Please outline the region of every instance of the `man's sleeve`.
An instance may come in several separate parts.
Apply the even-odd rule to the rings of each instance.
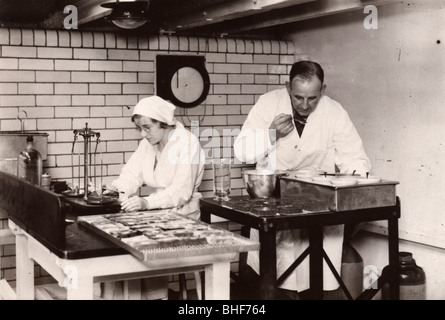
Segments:
[[[270,98],[269,97],[262,95],[247,116],[240,133],[235,140],[234,147],[235,157],[242,162],[253,164],[262,162],[275,147],[275,146],[271,144],[269,134],[276,134],[273,132],[269,132],[269,128],[274,116],[274,111],[275,109]]]
[[[355,127],[346,111],[342,110],[336,123],[333,138],[336,150],[335,155],[335,162],[342,173],[353,173],[354,171],[358,174],[364,175],[371,170],[371,163],[364,149],[362,141]]]

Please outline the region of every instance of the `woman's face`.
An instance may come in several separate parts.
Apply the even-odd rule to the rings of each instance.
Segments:
[[[151,118],[144,116],[139,116],[134,118],[134,122],[136,126],[136,130],[140,132],[142,138],[147,139],[150,144],[154,145],[159,143],[163,138],[165,133],[165,129],[161,128],[159,122],[153,122]]]

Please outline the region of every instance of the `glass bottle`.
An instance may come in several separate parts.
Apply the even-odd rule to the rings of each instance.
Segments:
[[[22,178],[32,183],[41,186],[41,181],[43,165],[43,161],[41,155],[33,146],[33,136],[27,136],[27,147],[19,153],[18,158],[18,177]]]
[[[341,277],[343,281],[348,289],[353,299],[357,298],[363,291],[363,278],[364,262],[361,256],[357,250],[351,245],[349,241],[345,241],[343,246],[343,250],[341,272]]]
[[[364,262],[361,256],[357,250],[352,246],[349,240],[345,239],[343,244],[343,248],[341,264],[341,278],[349,292],[354,300],[363,292],[363,278]],[[348,298],[340,286],[337,290],[325,292],[325,300],[347,300]]]
[[[416,265],[416,262],[411,252],[399,252],[399,280],[400,296],[400,300],[426,300],[426,278],[424,270],[420,267]],[[385,285],[382,290],[382,300],[388,300],[389,298],[388,287],[389,286]]]

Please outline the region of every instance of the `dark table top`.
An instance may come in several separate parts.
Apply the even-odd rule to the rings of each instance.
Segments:
[[[63,259],[81,259],[117,255],[126,254],[129,252],[116,245],[107,239],[88,229],[80,225],[76,222],[72,223],[67,223],[62,231],[64,237],[56,240],[47,237],[40,232],[35,231],[24,224],[14,216],[10,214],[9,219],[11,220],[41,243],[57,256]]]
[[[63,196],[32,184],[11,174],[0,172],[0,209],[7,214],[9,219],[40,242],[58,257],[68,259],[78,259],[121,254],[125,255],[126,251],[99,235],[75,223],[77,215],[81,215],[79,206],[71,207],[65,204]],[[94,213],[109,213],[112,206],[105,209],[99,207],[89,208],[89,210],[94,209]],[[67,219],[73,221],[68,224]],[[120,210],[120,205],[116,211]]]
[[[229,201],[219,201],[212,198],[200,198],[201,215],[204,221],[208,221],[208,214],[213,214],[229,220],[262,230],[268,230],[273,229],[282,230],[298,228],[304,228],[322,225],[333,225],[366,221],[386,220],[391,217],[400,217],[399,200],[396,206],[385,207],[335,212],[324,209],[317,208],[318,211],[312,211],[307,209],[312,209],[309,204],[305,207],[292,202],[278,198],[260,199],[252,199],[248,196],[232,196]]]

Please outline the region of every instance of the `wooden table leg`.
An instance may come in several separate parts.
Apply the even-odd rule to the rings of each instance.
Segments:
[[[123,299],[126,300],[141,300],[142,293],[141,288],[142,280],[140,279],[133,279],[131,280],[124,280],[123,283],[123,291],[124,291],[123,295]]]
[[[201,207],[200,218],[200,220],[206,223],[210,224],[211,222],[211,214],[205,210],[204,211]]]
[[[224,262],[217,262],[212,264],[205,267],[205,300],[230,300],[230,264],[229,260]]]
[[[72,286],[68,286],[67,291],[67,300],[93,300],[94,296],[94,287],[93,278],[91,277],[79,277],[79,278],[73,280]]]
[[[389,260],[389,264],[392,274],[389,279],[389,296],[390,300],[399,300],[400,296],[399,279],[399,260],[398,256],[399,252],[398,223],[398,217],[396,216],[388,219],[388,242]]]
[[[323,257],[322,253],[323,247],[323,227],[316,227],[309,230],[310,255],[310,284],[311,298],[315,300],[323,300]]]
[[[241,281],[248,278],[247,273],[248,272],[247,263],[248,252],[240,252],[239,257],[239,278]],[[242,226],[241,229],[241,236],[242,236],[246,238],[250,238],[250,227]]]
[[[22,300],[34,300],[34,260],[29,257],[28,246],[28,240],[25,235],[17,234],[16,237],[16,267],[17,277],[16,283],[17,299]]]
[[[261,245],[259,254],[260,272],[260,299],[269,300],[273,300],[275,297],[275,285],[277,277],[276,250],[276,232],[267,232],[259,231],[260,242],[260,246]]]

